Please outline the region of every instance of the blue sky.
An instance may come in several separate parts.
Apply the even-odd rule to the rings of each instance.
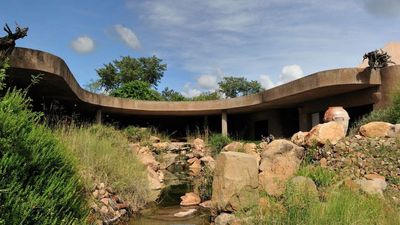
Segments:
[[[75,0],[8,0],[1,3],[0,14],[0,24],[7,23],[13,27],[15,22],[30,28],[28,37],[17,42],[18,46],[43,50],[59,56],[64,59],[82,87],[91,80],[98,79],[95,69],[121,56],[145,57],[153,55],[163,59],[168,66],[158,90],[168,86],[180,91],[187,96],[194,96],[203,91],[215,89],[218,81],[224,76],[244,76],[252,80],[258,80],[267,88],[322,70],[344,67],[353,67],[359,64],[365,52],[383,47],[388,41],[400,41],[400,0],[342,0],[338,1],[318,0],[178,0],[154,0],[150,1],[130,0],[79,1]]]

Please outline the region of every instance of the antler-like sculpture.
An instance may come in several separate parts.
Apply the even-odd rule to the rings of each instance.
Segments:
[[[389,63],[395,64],[394,62],[390,60],[391,56],[386,53],[388,52],[386,52],[381,49],[379,50],[372,51],[363,55],[363,61],[366,59],[368,59],[368,64],[370,68],[375,69],[380,68],[387,67]]]
[[[23,28],[21,29],[18,24],[16,26],[15,33],[13,33],[8,25],[9,24],[5,24],[4,31],[8,34],[5,36],[0,38],[0,61],[2,61],[10,54],[11,54],[16,45],[15,40],[23,38],[28,35],[27,34],[29,28]]]

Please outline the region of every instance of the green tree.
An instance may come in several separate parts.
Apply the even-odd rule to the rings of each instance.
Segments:
[[[183,101],[187,100],[182,94],[172,89],[169,89],[167,86],[161,93],[163,100],[168,101]]]
[[[96,70],[100,78],[97,82],[99,83],[102,88],[106,91],[111,91],[115,90],[128,83],[132,81],[140,81],[148,83],[151,87],[156,87],[160,81],[167,66],[166,64],[162,64],[162,59],[157,58],[156,56],[148,57],[133,58],[129,56],[125,56],[118,60],[114,60],[112,63],[104,64],[104,67]]]
[[[135,80],[136,81],[131,81],[123,84],[119,87],[115,89],[110,92],[110,96],[125,98],[128,98],[140,100],[149,100],[158,101],[162,100],[162,96],[156,90],[152,89],[149,83],[143,81]]]
[[[218,83],[219,84],[220,92],[224,94],[227,98],[231,98],[253,94],[261,91],[262,89],[261,84],[257,81],[251,80],[253,81],[248,81],[246,78],[242,77],[234,77],[230,76],[232,77],[224,77],[223,80]]]

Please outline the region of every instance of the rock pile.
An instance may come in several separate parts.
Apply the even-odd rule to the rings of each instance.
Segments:
[[[127,202],[123,201],[110,187],[106,187],[105,183],[101,183],[96,186],[92,193],[92,197],[96,200],[92,204],[91,208],[94,213],[98,215],[97,218],[101,218],[95,222],[100,225],[116,223],[128,218],[130,214],[137,212],[137,209],[132,209]]]

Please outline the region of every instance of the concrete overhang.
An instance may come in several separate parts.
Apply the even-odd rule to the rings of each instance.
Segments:
[[[381,78],[378,71],[361,68],[349,68],[337,69],[319,72],[310,75],[256,94],[247,96],[229,99],[209,101],[185,101],[181,102],[161,101],[149,101],[133,100],[113,97],[92,93],[85,90],[80,87],[67,65],[62,59],[49,53],[37,50],[22,48],[16,48],[10,57],[12,79],[14,79],[18,82],[29,82],[32,74],[41,73],[45,75],[34,91],[38,95],[50,96],[63,100],[75,101],[93,110],[101,109],[106,112],[114,113],[138,115],[207,115],[218,114],[225,110],[229,113],[242,113],[256,111],[265,109],[298,107],[304,102],[342,94],[350,92],[381,85]]]

